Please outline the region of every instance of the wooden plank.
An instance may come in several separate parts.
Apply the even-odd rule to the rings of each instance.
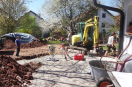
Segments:
[[[98,47],[101,47],[106,46],[108,45],[98,45]]]
[[[121,87],[116,79],[113,75],[112,72],[107,72],[114,85],[116,87]]]
[[[11,50],[9,51],[0,51],[0,55],[13,55],[15,50]]]

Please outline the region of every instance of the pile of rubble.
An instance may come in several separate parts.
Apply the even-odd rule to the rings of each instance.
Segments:
[[[37,40],[34,41],[33,41],[30,43],[25,44],[23,43],[21,44],[21,48],[24,49],[30,48],[39,47],[45,44],[45,42],[41,42]],[[15,49],[16,47],[16,46],[14,41],[10,39],[6,40],[6,42],[4,43],[4,47],[3,50],[10,49]]]
[[[30,80],[34,78],[32,76],[33,70],[30,68],[26,68],[28,67],[19,64],[13,59],[9,57],[5,56],[1,56],[0,59],[0,87],[25,87],[27,83],[28,84],[31,84]]]

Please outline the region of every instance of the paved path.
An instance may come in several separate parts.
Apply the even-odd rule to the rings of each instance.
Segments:
[[[54,57],[60,60],[55,62],[53,61],[47,61],[48,56],[47,56],[40,58],[33,59],[29,60],[21,60],[17,62],[21,64],[32,62],[41,62],[43,64],[39,69],[34,72],[36,73],[33,73],[34,80],[32,80],[30,81],[34,84],[29,86],[30,87],[96,87],[96,82],[93,80],[92,79],[91,75],[87,74],[88,66],[88,61],[93,59],[97,59],[99,58],[94,58],[85,56],[86,61],[82,61],[70,60],[70,58],[67,62],[62,55],[57,55]],[[73,56],[73,54],[69,54],[72,56]]]

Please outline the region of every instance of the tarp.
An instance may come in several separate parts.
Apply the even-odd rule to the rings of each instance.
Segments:
[[[6,37],[17,38],[18,35],[20,38],[20,42],[23,43],[29,43],[35,40],[35,37],[29,34],[25,33],[9,33],[4,35],[1,37]]]

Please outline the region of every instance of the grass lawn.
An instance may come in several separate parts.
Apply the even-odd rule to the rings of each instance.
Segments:
[[[62,43],[61,41],[57,40],[58,41],[48,41],[47,44],[62,44]],[[63,43],[67,43],[67,41],[64,41]]]

